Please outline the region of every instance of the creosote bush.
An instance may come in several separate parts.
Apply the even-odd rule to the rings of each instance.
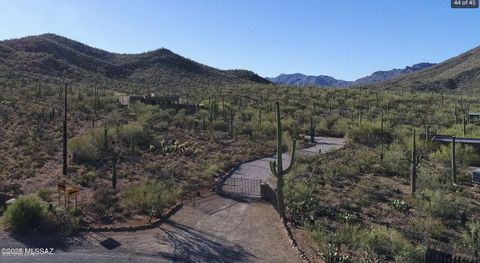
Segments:
[[[160,181],[154,180],[126,187],[121,194],[121,199],[120,199],[122,206],[131,211],[137,211],[145,213],[151,213],[156,216],[160,216],[163,209],[174,204],[180,194],[179,190]]]
[[[8,206],[5,212],[4,212],[2,221],[8,228],[14,232],[30,233],[33,231],[43,230],[40,228],[45,227],[47,216],[47,205],[36,196],[31,195],[29,196],[22,196],[18,197],[14,203]]]

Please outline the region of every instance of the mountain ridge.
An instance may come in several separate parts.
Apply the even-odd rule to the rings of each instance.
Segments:
[[[48,33],[40,35],[0,41],[0,64],[11,74],[26,76],[32,74],[49,77],[63,77],[65,73],[71,78],[78,80],[101,78],[133,81],[172,86],[190,86],[258,83],[269,84],[271,82],[250,71],[237,69],[227,70],[222,70],[202,64],[179,55],[165,48],[134,54],[127,54],[115,53],[89,46],[80,42],[58,35]]]
[[[286,74],[283,73],[273,78],[265,78],[277,84],[301,86],[317,86],[350,87],[366,85],[377,83],[402,75],[425,69],[435,65],[434,63],[421,62],[423,63],[418,63],[411,66],[407,66],[402,69],[395,69],[383,71],[376,71],[369,75],[353,81],[347,81],[334,78],[330,76],[322,75],[317,76],[305,75],[300,73]]]

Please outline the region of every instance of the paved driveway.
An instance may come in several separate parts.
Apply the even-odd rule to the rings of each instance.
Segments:
[[[269,157],[254,161],[245,163],[240,166],[232,175],[231,178],[237,178],[252,179],[261,180],[270,183],[274,188],[273,179],[270,171],[269,162],[276,160],[276,156],[272,157]],[[311,147],[300,149],[297,154],[304,155],[310,155],[319,154],[319,149],[323,153],[333,150],[339,149],[344,146],[344,138],[319,137],[315,137],[316,144]],[[290,162],[290,156],[286,153],[282,154],[283,160],[283,168],[287,167]]]

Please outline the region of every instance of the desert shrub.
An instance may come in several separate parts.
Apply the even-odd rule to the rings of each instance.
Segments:
[[[447,219],[451,219],[456,217],[458,210],[457,203],[455,199],[452,195],[447,193],[440,190],[424,190],[419,193],[420,198],[416,198],[416,203],[417,207],[430,216],[438,218]]]
[[[179,190],[160,181],[148,181],[146,182],[130,186],[123,190],[121,194],[121,205],[129,210],[155,214],[155,216],[159,216],[164,208],[174,204],[180,194]]]
[[[406,177],[409,172],[408,162],[406,161],[404,152],[402,146],[399,144],[394,143],[383,149],[383,159],[380,164],[378,172],[383,176],[393,176]]]
[[[121,127],[119,136],[122,140],[124,144],[129,145],[133,142],[134,146],[143,146],[148,145],[151,141],[151,137],[144,127],[140,122],[132,122],[127,124],[126,124]]]
[[[331,132],[331,135],[339,137],[343,137],[344,136],[348,133],[349,129],[349,124],[347,119],[343,118],[337,120],[333,127],[333,132]]]
[[[480,221],[476,220],[468,223],[465,229],[462,234],[462,240],[466,247],[469,251],[473,255],[478,258],[480,257]]]
[[[75,137],[68,141],[68,147],[69,151],[73,154],[74,160],[83,163],[91,163],[96,161],[100,159],[100,153],[99,148],[102,143],[103,139],[102,140],[103,128],[101,132],[99,128],[90,131],[90,132],[81,136]]]
[[[359,225],[349,224],[344,224],[344,225],[337,229],[335,233],[335,242],[339,244],[344,244],[351,249],[355,250],[360,248],[362,243],[362,241],[365,237],[366,233]]]
[[[397,262],[403,262],[407,263],[414,262],[423,262],[423,254],[421,249],[415,247],[407,240],[399,232],[394,229],[388,229],[384,227],[375,227],[366,233],[362,242],[363,249],[374,252],[375,254],[384,256],[387,258],[393,259]]]
[[[62,207],[55,207],[54,214],[49,214],[50,224],[50,229],[56,231],[61,234],[69,236],[73,234],[78,230],[79,222],[79,218],[73,214]],[[77,208],[76,214],[78,215],[81,210]]]
[[[363,255],[366,251],[369,258],[384,259],[394,260],[396,262],[422,262],[423,256],[423,252],[422,248],[413,246],[408,240],[403,237],[401,233],[394,229],[388,229],[384,227],[375,227],[368,229],[357,225],[345,224],[336,229],[332,234],[326,232],[320,224],[315,224],[315,227],[309,228],[309,235],[312,239],[319,247],[322,253],[332,253],[332,247],[339,247],[344,244],[349,250],[359,252]],[[342,254],[337,251],[340,256]]]
[[[314,212],[316,211],[316,207],[319,205],[319,201],[312,192],[310,188],[306,186],[304,182],[295,182],[291,180],[287,180],[287,183],[285,189],[285,197],[287,201],[286,204],[287,210],[294,222],[298,223],[302,223],[306,220],[313,221],[314,219]]]
[[[96,178],[97,177],[95,172],[93,171],[89,171],[87,172],[82,174],[74,177],[73,180],[75,183],[80,185],[84,187],[90,187],[94,185]]]
[[[369,180],[362,180],[356,184],[352,191],[352,195],[358,204],[365,205],[370,204],[376,202],[384,202],[388,200],[388,198],[392,196],[392,190],[386,185],[381,184],[377,182]]]
[[[249,136],[253,135],[253,128],[251,124],[247,123],[246,123],[243,125],[237,126],[236,129],[236,133],[244,135],[249,135]]]
[[[410,206],[408,203],[402,200],[397,199],[391,200],[393,201],[388,202],[388,206],[395,210],[403,213],[407,213],[411,207]]]
[[[368,148],[364,147],[363,148],[355,149],[354,153],[353,154],[355,157],[354,163],[352,165],[356,166],[359,173],[364,173],[371,169],[374,164],[378,161],[378,157],[374,151]]]
[[[374,123],[366,122],[349,130],[347,136],[352,142],[356,143],[370,147],[374,147],[382,143],[387,144],[391,142],[392,136],[389,130],[384,129],[383,135],[380,126]]]
[[[53,192],[51,189],[47,188],[41,188],[37,193],[37,194],[43,201],[50,202],[52,201],[52,197],[50,196],[54,193]]]
[[[221,131],[225,132],[228,131],[229,126],[225,121],[221,120],[214,120],[211,124],[212,129],[216,131]]]
[[[478,156],[476,153],[474,147],[456,144],[456,160],[458,165],[466,166],[471,165],[478,163]],[[433,161],[445,164],[446,165],[450,165],[451,161],[451,146],[441,146],[439,150],[430,154],[430,157]]]
[[[254,131],[265,136],[269,136],[270,137],[275,136],[276,132],[276,124],[275,124],[272,122],[270,122],[265,120],[261,122],[263,123],[257,123],[253,124],[253,127]]]
[[[441,219],[435,218],[428,216],[422,218],[418,218],[413,221],[411,225],[411,231],[413,238],[419,240],[423,240],[427,238],[438,240],[444,239],[447,232],[445,225],[442,223]]]
[[[35,230],[39,230],[46,223],[47,208],[46,204],[38,198],[34,196],[19,196],[13,204],[9,205],[3,215],[3,223],[7,225],[12,231],[17,232],[22,232],[26,233],[31,232]]]
[[[310,238],[315,242],[320,249],[322,251],[326,251],[328,250],[330,245],[334,243],[334,237],[333,237],[327,232],[326,232],[324,227],[320,224],[317,223],[313,226],[307,226],[308,233]]]
[[[115,194],[115,192],[108,187],[104,187],[100,186],[99,188],[94,190],[91,200],[87,207],[95,218],[102,219],[107,219],[112,209],[118,209],[117,203],[118,199]]]

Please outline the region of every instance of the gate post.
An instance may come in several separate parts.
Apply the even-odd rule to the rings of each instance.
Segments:
[[[269,185],[265,182],[262,181],[260,185],[260,195],[261,199],[266,201],[270,201],[269,193],[268,191]]]
[[[215,178],[214,186],[214,190],[216,194],[222,194],[223,192],[222,188],[223,186],[223,180],[220,179],[222,178],[217,178],[216,180]]]

